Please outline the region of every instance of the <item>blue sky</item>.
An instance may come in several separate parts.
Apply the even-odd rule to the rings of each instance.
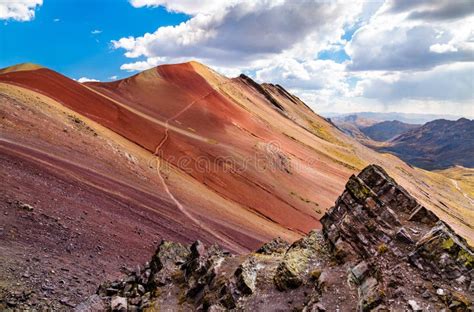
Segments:
[[[197,60],[228,76],[236,76],[243,72],[260,82],[278,83],[300,97],[317,112],[355,112],[359,111],[452,114],[474,117],[474,33],[472,27],[474,12],[474,2],[467,0],[436,1],[428,0],[407,1],[387,0],[357,1],[295,0],[26,0],[0,1],[0,67],[26,62],[38,63],[76,79],[84,77],[105,81],[115,76],[122,78],[161,64]]]
[[[136,9],[129,4],[127,0],[46,0],[43,5],[36,9],[35,17],[32,21],[22,22],[8,20],[0,24],[0,68],[6,67],[17,63],[30,62],[39,64],[53,69],[73,78],[88,77],[101,80],[106,80],[113,75],[126,76],[131,74],[120,70],[120,65],[126,62],[126,58],[121,51],[111,48],[111,40],[128,36],[138,36],[148,32],[152,32],[161,26],[178,24],[189,19],[188,15],[177,13],[169,13],[162,7]],[[100,33],[92,34],[93,30],[100,30]]]

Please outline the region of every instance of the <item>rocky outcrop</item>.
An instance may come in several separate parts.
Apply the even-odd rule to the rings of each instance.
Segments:
[[[269,92],[261,85],[257,83],[249,77],[243,74],[242,73],[239,77],[241,80],[253,88],[259,93],[262,95],[281,113],[285,112],[285,110],[283,106],[272,96],[270,92]]]
[[[290,245],[278,238],[264,245],[255,252],[247,255],[232,255],[215,246],[206,247],[198,241],[188,247],[176,243],[162,242],[150,263],[126,276],[122,280],[103,284],[97,291],[104,305],[115,311],[135,311],[149,308],[153,310],[212,311],[354,311],[471,311],[474,297],[473,249],[447,225],[441,221],[429,210],[421,205],[380,167],[372,165],[363,170],[358,176],[352,176],[347,183],[345,191],[321,220],[323,226],[322,230],[316,230]],[[97,305],[97,294],[93,303]]]

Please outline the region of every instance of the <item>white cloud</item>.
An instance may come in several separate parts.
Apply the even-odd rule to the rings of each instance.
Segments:
[[[156,57],[167,58],[170,62],[175,58],[186,58],[200,59],[211,65],[224,67],[248,65],[253,62],[260,62],[283,53],[304,56],[309,52],[314,55],[319,50],[327,48],[331,44],[339,41],[344,31],[343,26],[357,15],[361,8],[360,3],[340,5],[334,2],[302,1],[275,1],[261,0],[259,1],[243,1],[225,2],[227,6],[219,6],[206,14],[199,12],[187,21],[175,26],[160,27],[154,33],[147,33],[139,37],[127,37],[112,41],[114,48],[126,50],[125,56],[131,58],[143,57],[148,58]],[[177,9],[173,4],[170,9]],[[155,4],[162,1],[151,1]],[[310,44],[312,49],[307,49]]]
[[[128,63],[121,65],[120,70],[125,70],[130,72],[137,71],[141,71],[166,63],[166,58],[158,57],[150,57],[151,58],[147,58],[145,61],[141,61],[130,63]]]
[[[449,101],[447,100],[465,101],[473,100],[474,94],[474,79],[472,74],[474,73],[474,63],[456,63],[452,64],[439,66],[429,71],[402,72],[398,78],[391,81],[384,80],[379,78],[363,80],[359,83],[362,90],[362,95],[368,98],[374,98],[382,100],[401,100],[405,99],[428,100]]]
[[[474,13],[474,6],[471,0],[439,0],[435,1],[429,0],[419,0],[415,1],[409,0],[390,0],[388,3],[388,11],[394,13],[408,12],[408,18],[415,20],[419,19],[426,20],[449,20],[462,18]]]
[[[0,20],[30,21],[35,17],[35,9],[43,4],[43,0],[0,0]]]
[[[221,9],[223,7],[229,6],[240,1],[234,0],[221,1],[209,0],[192,1],[186,0],[130,0],[131,5],[137,8],[144,7],[156,7],[161,6],[165,8],[171,12],[178,12],[193,15],[199,13],[204,13]]]
[[[288,88],[308,91],[309,90],[316,92],[329,91],[333,95],[346,95],[349,91],[349,87],[346,81],[347,75],[344,64],[339,64],[330,60],[311,60],[300,62],[290,58],[286,59],[284,58],[276,61],[273,65],[260,69],[256,71],[256,78],[259,82],[272,81]]]
[[[398,111],[447,113],[454,107],[470,116],[474,115],[468,103],[473,102],[474,51],[473,6],[469,1],[391,0],[364,1],[276,0],[187,1],[183,0],[129,0],[134,7],[161,6],[169,11],[189,14],[189,20],[178,25],[162,27],[138,37],[126,37],[112,41],[113,47],[124,51],[126,57],[134,60],[121,66],[121,70],[132,71],[144,70],[164,63],[177,63],[192,59],[205,63],[221,73],[231,76],[244,72],[259,81],[278,83],[296,93],[317,111]]]
[[[354,70],[396,70],[429,69],[441,64],[463,61],[474,62],[474,46],[472,42],[472,25],[465,20],[453,22],[432,24],[421,21],[406,20],[406,13],[396,16],[379,15],[370,23],[359,29],[355,34],[351,42],[346,46],[346,50],[353,62],[349,67]]]
[[[116,75],[112,75],[114,76],[110,76],[109,79],[112,80],[117,80],[118,78],[118,76]]]
[[[441,44],[437,43],[435,44],[430,46],[429,49],[431,52],[440,53],[456,52],[459,50],[454,45],[447,43],[449,44]]]
[[[102,30],[94,29],[96,30],[91,31],[91,34],[96,35],[102,33]]]
[[[86,82],[99,82],[99,80],[86,77],[82,77],[76,80],[81,83]]]

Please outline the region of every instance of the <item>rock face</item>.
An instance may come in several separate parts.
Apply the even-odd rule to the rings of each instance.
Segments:
[[[149,264],[118,281],[103,284],[97,292],[108,309],[135,311],[144,309],[172,311],[176,310],[187,311],[355,311],[472,311],[474,295],[473,249],[447,225],[441,221],[430,211],[421,205],[378,166],[372,165],[363,170],[359,175],[350,178],[343,193],[322,219],[323,229],[311,232],[306,236],[290,245],[279,239],[266,244],[252,254],[238,256],[233,255],[216,246],[207,247],[198,241],[188,247],[176,243],[162,242]]]

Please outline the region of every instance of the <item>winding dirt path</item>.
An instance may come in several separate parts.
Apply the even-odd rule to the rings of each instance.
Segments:
[[[215,92],[216,92],[218,87],[231,82],[232,81],[229,81],[216,85],[213,90],[188,104],[174,115],[164,121],[165,132],[163,137],[159,144],[157,145],[153,154],[154,158],[150,161],[156,160],[157,164],[156,166],[157,172],[163,187],[171,200],[172,200],[180,211],[182,213],[202,229],[234,249],[241,253],[248,252],[248,249],[234,241],[224,234],[216,231],[211,228],[194,216],[192,214],[173,194],[170,190],[165,178],[163,176],[161,172],[161,161],[160,152],[163,146],[167,141],[169,137],[169,121],[176,119],[198,102],[203,100]]]
[[[160,120],[141,111],[137,109],[124,104],[108,96],[104,93],[102,93],[86,85],[82,84],[82,86],[95,93],[102,96],[119,106],[143,118],[152,122],[160,125],[168,129],[185,136],[202,142],[208,142],[209,138],[195,133],[189,130],[183,129],[179,127],[169,124],[170,119],[177,118],[174,116],[165,121]],[[195,103],[212,94],[216,89],[205,95],[201,98],[192,102],[185,107],[177,113],[177,115],[182,113]],[[235,149],[235,147],[231,145],[227,144],[223,142],[218,142],[214,144],[216,144],[231,149]],[[232,81],[228,81],[215,86],[218,87],[228,83],[232,83]]]

